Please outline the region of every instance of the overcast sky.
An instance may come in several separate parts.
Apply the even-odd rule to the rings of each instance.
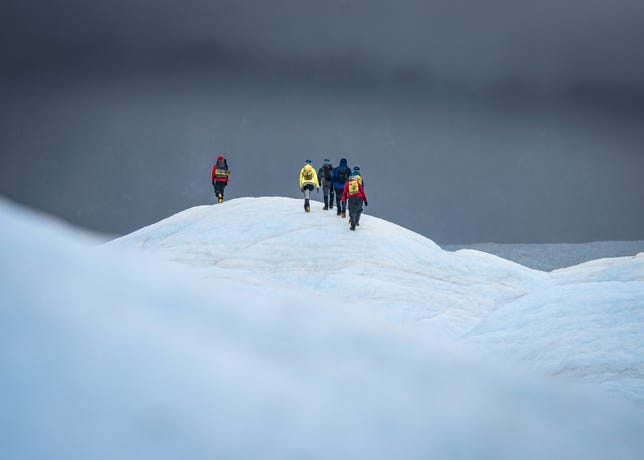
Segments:
[[[108,2],[75,0],[31,1],[4,1],[0,6],[2,65],[1,159],[0,192],[20,202],[60,215],[75,223],[110,233],[128,232],[189,206],[211,202],[209,171],[218,153],[228,156],[233,174],[226,196],[281,195],[297,197],[297,171],[308,157],[317,165],[328,155],[336,164],[342,156],[363,168],[371,212],[413,229],[441,243],[575,241],[610,239],[644,239],[644,184],[644,3],[637,1],[366,1],[201,1],[117,0]]]

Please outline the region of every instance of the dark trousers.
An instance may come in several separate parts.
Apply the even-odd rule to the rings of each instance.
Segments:
[[[224,182],[219,182],[215,181],[214,187],[215,195],[219,197],[219,193],[223,199],[224,189],[227,184]]]
[[[358,225],[359,223],[360,217],[363,210],[363,199],[359,196],[354,197],[349,197],[348,199],[349,205],[348,203],[348,208],[350,220],[353,226]]]
[[[347,213],[346,212],[346,203],[343,204],[341,200],[343,191],[342,189],[336,189],[338,188],[335,189],[336,201],[337,209],[338,213],[343,212]]]
[[[329,206],[333,207],[334,193],[334,187],[333,187],[329,184],[323,184],[322,187],[325,206]]]

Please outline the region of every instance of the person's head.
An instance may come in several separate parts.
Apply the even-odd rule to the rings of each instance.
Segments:
[[[330,160],[327,158],[325,158],[323,162],[325,164],[330,164]]]
[[[219,157],[218,155],[217,161],[223,161],[224,159],[224,157],[220,155]]]
[[[346,158],[342,158],[340,161],[340,166],[344,166],[345,167],[347,166],[347,162]]]
[[[309,159],[308,158],[305,162],[306,165],[311,165],[312,163],[313,162]]]
[[[358,166],[356,166],[353,168],[353,172],[357,174],[360,174],[360,167]]]

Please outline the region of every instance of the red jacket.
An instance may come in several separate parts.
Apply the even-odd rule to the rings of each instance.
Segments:
[[[211,177],[212,177],[212,181],[228,183],[229,174],[227,165],[225,169],[217,169],[217,163],[226,159],[222,156],[217,157],[217,162],[213,167]]]
[[[358,196],[362,198],[365,203],[367,203],[367,198],[365,194],[361,183],[354,177],[350,177],[345,184],[341,200],[343,202],[345,202],[347,198],[357,197]],[[357,185],[357,189],[353,192],[349,190],[355,189],[351,184],[353,183]]]

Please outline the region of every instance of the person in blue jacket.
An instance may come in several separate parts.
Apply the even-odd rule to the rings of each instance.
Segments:
[[[347,160],[343,157],[340,161],[340,165],[333,170],[332,181],[335,191],[337,210],[337,215],[346,218],[346,202],[343,203],[341,199],[345,184],[352,173],[351,169],[347,165]]]

